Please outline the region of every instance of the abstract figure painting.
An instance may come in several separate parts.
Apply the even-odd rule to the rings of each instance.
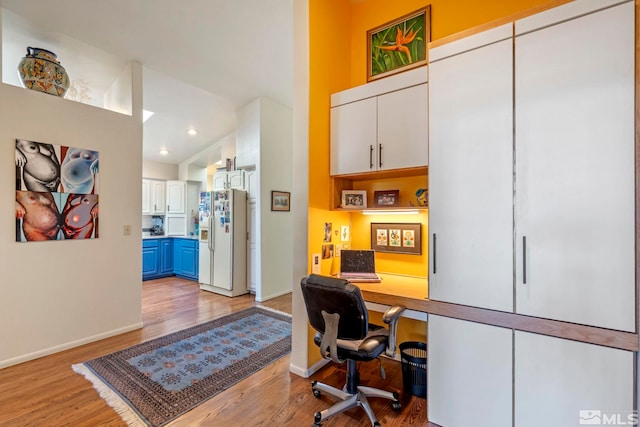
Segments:
[[[99,155],[97,151],[25,140],[17,138],[15,155],[16,177],[16,242],[98,238],[99,175],[98,171]]]

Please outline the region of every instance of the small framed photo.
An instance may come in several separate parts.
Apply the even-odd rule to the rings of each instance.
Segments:
[[[430,40],[430,6],[426,7],[374,28],[367,32],[367,82],[388,76],[427,64],[427,45]]]
[[[367,209],[367,195],[365,190],[342,190],[341,207],[345,209]]]
[[[290,211],[290,192],[276,191],[271,191],[271,211]]]
[[[371,248],[378,252],[398,253],[419,255],[422,253],[421,228],[421,223],[371,223]]]
[[[388,190],[386,191],[374,191],[374,207],[379,208],[399,207],[399,190]]]

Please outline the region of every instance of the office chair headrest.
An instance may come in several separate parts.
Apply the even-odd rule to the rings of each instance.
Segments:
[[[301,280],[302,291],[310,323],[312,327],[320,333],[324,333],[325,327],[322,311],[332,314],[336,313],[340,315],[338,334],[338,339],[359,340],[367,336],[368,328],[368,313],[359,288],[346,280],[312,274]]]

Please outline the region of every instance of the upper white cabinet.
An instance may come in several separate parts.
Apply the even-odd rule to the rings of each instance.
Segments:
[[[151,215],[151,185],[150,180],[142,179],[142,215]]]
[[[512,77],[512,25],[506,25],[469,38],[432,50],[430,67],[429,170],[429,205],[430,257],[429,298],[438,300],[506,311],[513,311],[513,263],[512,166],[513,162]]]
[[[518,313],[628,331],[635,331],[635,205],[634,80],[634,2],[623,4],[517,36],[515,40],[515,153],[516,305]]]
[[[166,184],[167,204],[167,208],[166,212],[168,215],[175,214],[185,214],[186,210],[186,181],[167,181]]]
[[[234,189],[245,190],[245,175],[244,170],[236,170],[234,171],[227,171],[217,172],[213,177],[213,187],[214,191],[217,191],[230,189]]]
[[[426,66],[335,94],[331,98],[331,175],[340,175],[425,166],[428,164],[427,89],[427,77]]]
[[[634,48],[634,2],[630,2],[602,9],[602,3],[587,0],[572,2],[544,13],[546,21],[536,16],[516,22],[516,29],[528,28],[512,37],[508,24],[430,51],[430,173],[430,299],[439,300],[619,330],[635,331],[635,257]],[[584,10],[588,4],[596,11]]]
[[[166,191],[165,182],[158,180],[142,179],[142,215],[165,215]]]

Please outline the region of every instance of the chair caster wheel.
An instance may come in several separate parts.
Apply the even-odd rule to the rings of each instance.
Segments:
[[[374,427],[381,427],[381,424],[380,423],[376,421],[374,424]]]
[[[397,412],[398,410],[399,412],[402,406],[400,401],[393,401],[391,404],[393,410]]]
[[[321,394],[320,390],[313,388],[315,389],[312,389],[313,394],[316,398],[320,398]]]
[[[321,427],[321,414],[320,412],[316,412],[314,415],[314,423],[312,427]],[[315,389],[314,391],[316,391]]]

